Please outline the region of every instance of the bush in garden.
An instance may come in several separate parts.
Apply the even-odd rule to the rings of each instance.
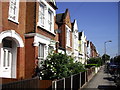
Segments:
[[[71,67],[68,67],[70,71],[71,69],[72,74],[76,74],[82,72],[86,71],[85,70],[85,69],[82,63],[80,62],[76,62],[74,63],[73,63],[69,66]]]
[[[102,65],[102,59],[99,57],[95,57],[97,58],[90,58],[87,62],[87,63],[86,67],[90,67],[94,66],[98,67]]]
[[[83,65],[79,62],[74,62],[76,63],[72,62],[75,60],[70,56],[65,55],[67,54],[56,53],[54,53],[48,56],[46,61],[45,62],[44,69],[39,72],[41,78],[44,79],[48,80],[51,79],[49,80],[59,79],[70,76],[70,75],[78,73],[85,70],[83,67]]]

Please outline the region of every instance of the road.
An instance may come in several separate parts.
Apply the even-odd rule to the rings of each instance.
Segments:
[[[93,88],[105,90],[103,89],[110,89],[108,88],[112,89],[116,89],[116,86],[114,82],[113,78],[109,73],[105,72],[105,66],[102,66],[99,72],[86,84],[82,89],[83,90],[87,89],[91,89],[92,90]]]

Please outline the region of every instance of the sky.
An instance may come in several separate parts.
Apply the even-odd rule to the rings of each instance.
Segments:
[[[56,2],[58,8],[59,9],[55,12],[58,13],[56,14],[65,12],[66,8],[68,8],[70,13],[72,23],[75,18],[77,20],[78,24],[79,31],[84,31],[87,38],[87,40],[88,40],[92,41],[94,45],[95,45],[98,52],[101,56],[104,54],[104,42],[109,40],[113,41],[111,42],[106,43],[106,54],[110,55],[111,57],[111,58],[117,55],[118,55],[118,3],[116,2]]]

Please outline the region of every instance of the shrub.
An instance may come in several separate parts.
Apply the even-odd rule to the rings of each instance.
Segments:
[[[72,62],[75,60],[70,56],[65,55],[67,54],[55,53],[53,54],[48,56],[46,61],[45,62],[44,69],[42,69],[39,73],[40,77],[43,79],[50,80],[48,79],[52,80],[56,79],[60,79],[64,77],[67,77],[73,74],[79,73],[80,72],[85,71],[85,69],[81,63],[79,62],[74,62],[76,63]]]
[[[97,67],[102,65],[102,59],[99,57],[95,58],[91,58],[87,61],[88,65],[88,67],[93,66],[97,66]]]

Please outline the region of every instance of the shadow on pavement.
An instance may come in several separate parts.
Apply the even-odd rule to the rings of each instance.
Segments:
[[[108,70],[104,70],[104,73],[109,73],[109,71]]]
[[[98,89],[103,89],[101,90],[108,89],[114,89],[118,88],[114,85],[100,85],[99,84]]]
[[[105,79],[109,81],[113,81],[115,80],[111,77],[106,77],[102,78]]]

